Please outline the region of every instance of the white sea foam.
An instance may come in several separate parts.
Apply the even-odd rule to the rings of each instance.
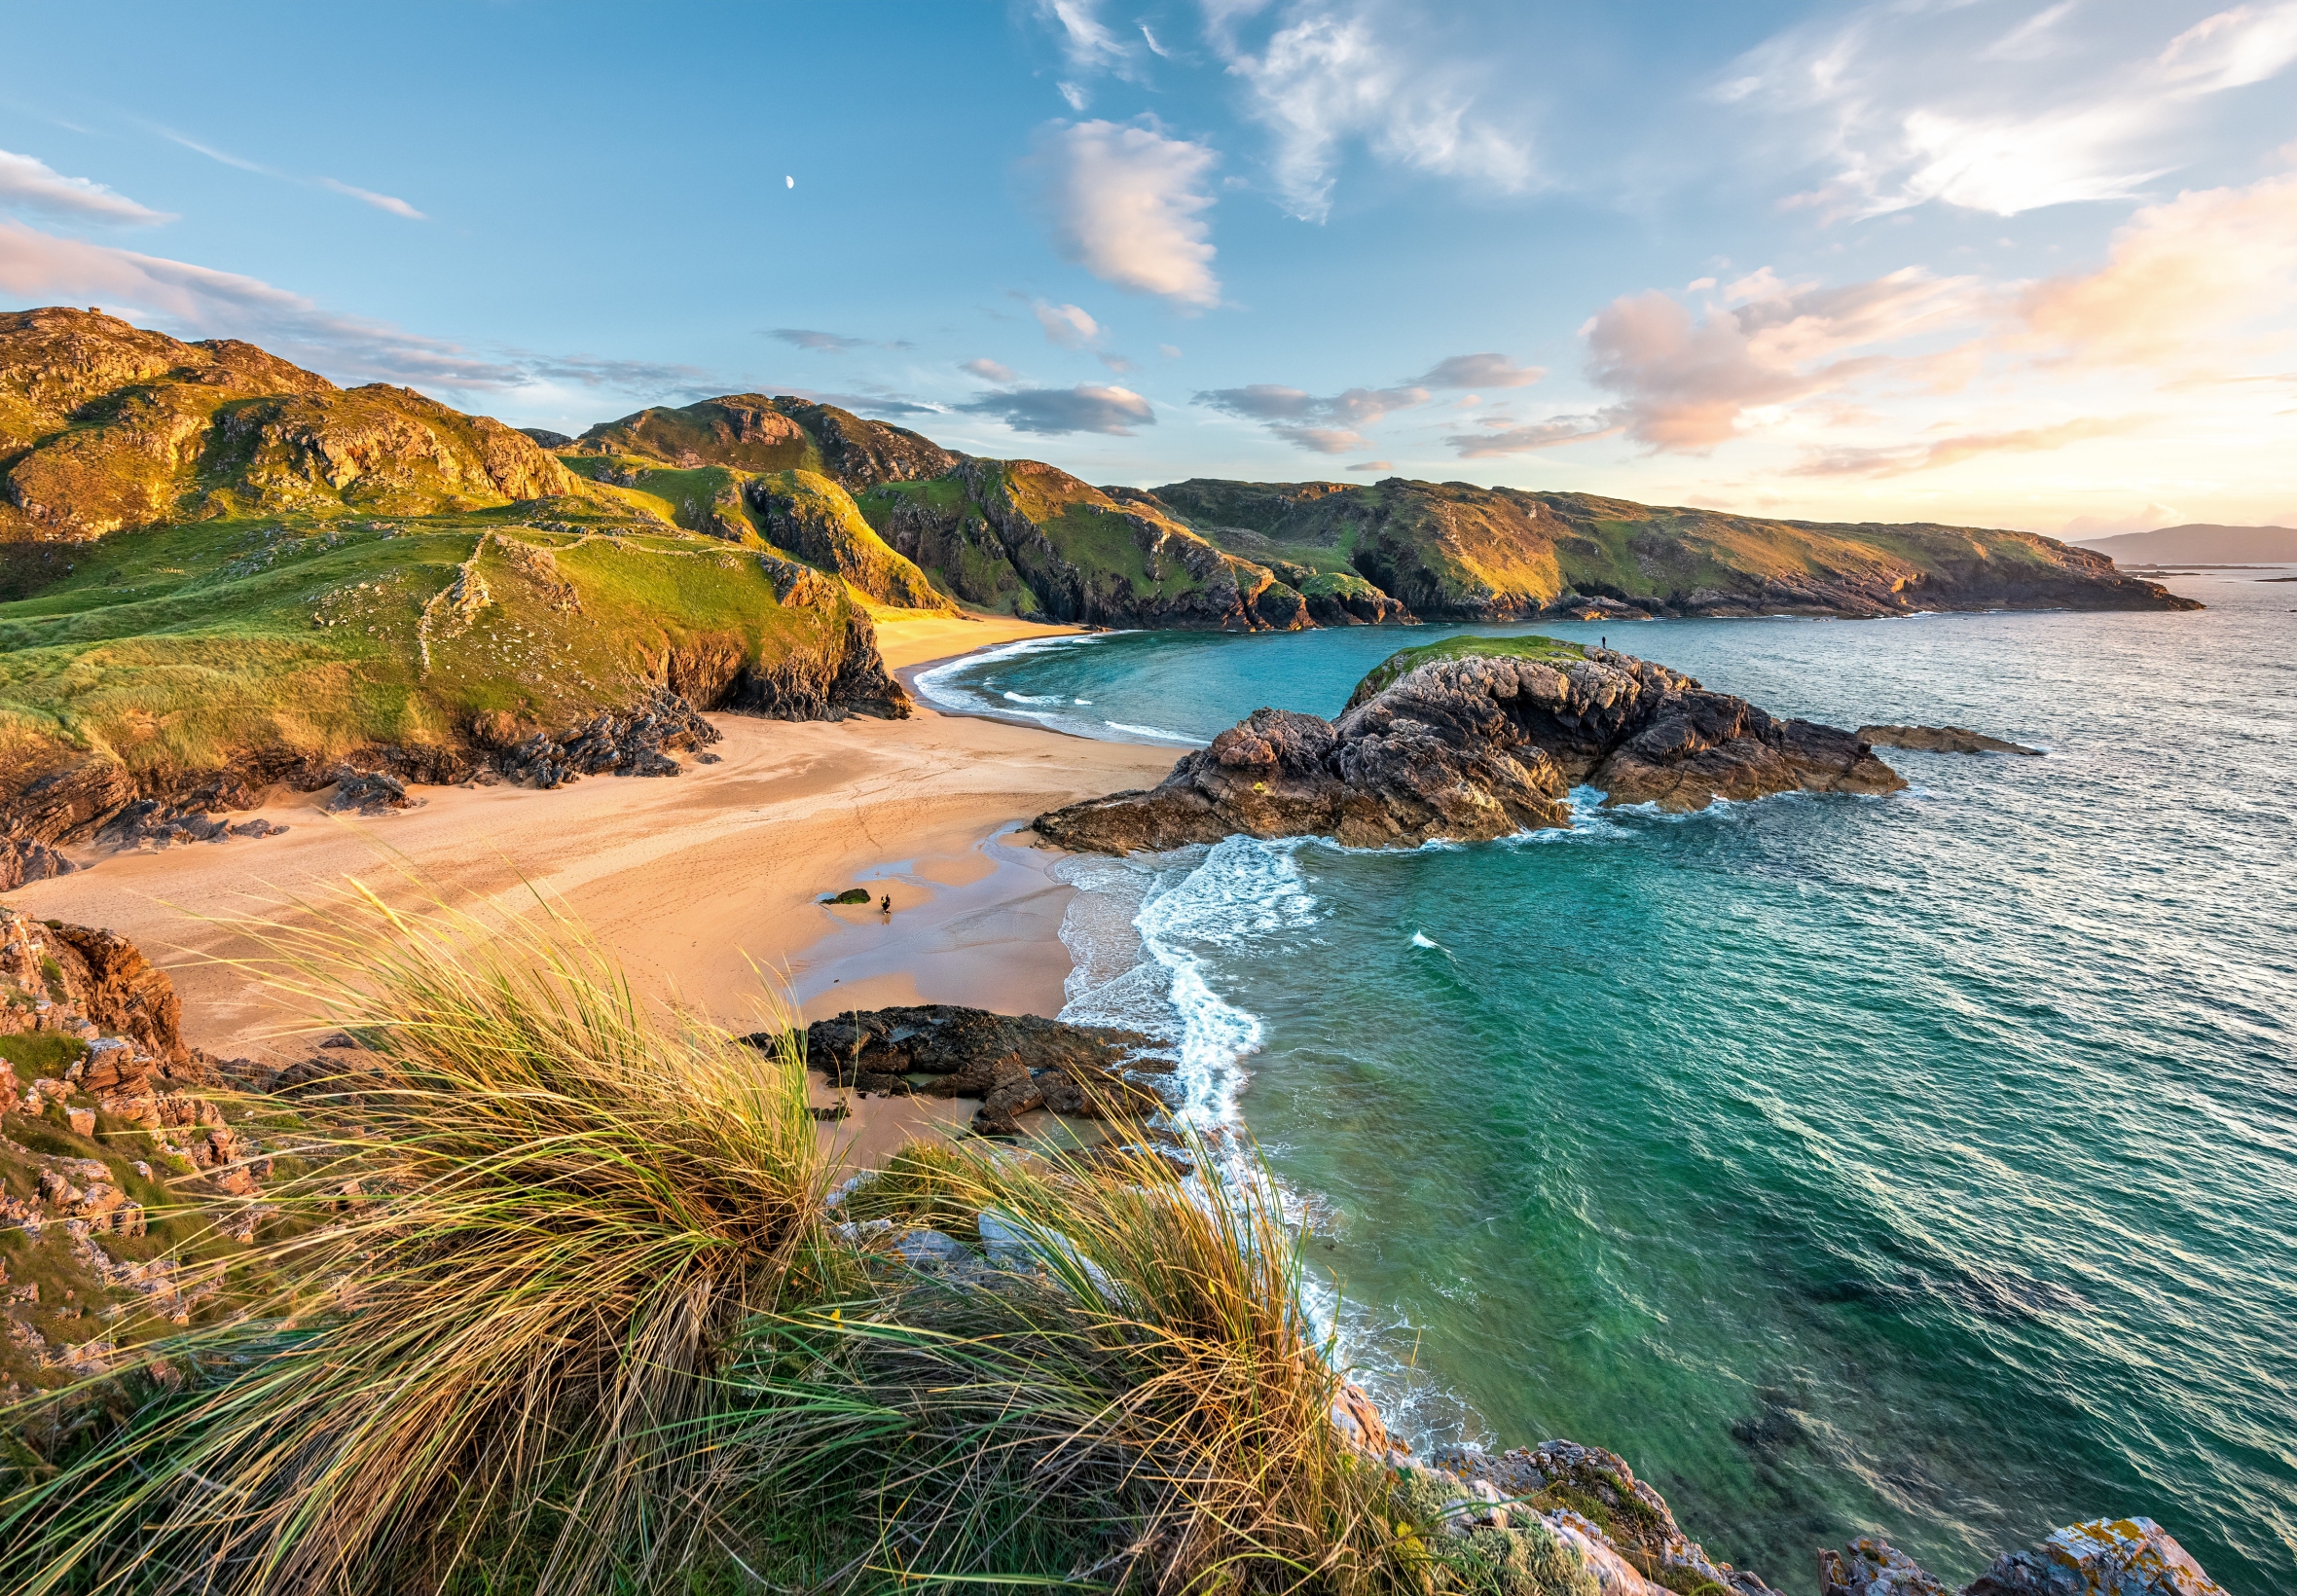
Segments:
[[[1002,694],[1003,698],[1012,703],[1032,705],[1057,705],[1064,703],[1064,695],[1059,694],[1035,696],[1019,694],[1005,689]]]
[[[1424,931],[1415,929],[1411,938],[1411,945],[1418,948],[1427,949],[1438,949],[1441,946],[1426,936]]]
[[[1102,723],[1112,729],[1136,736],[1199,747],[1207,745],[1205,740],[1192,737],[1187,734],[1155,727],[1106,720]]]
[[[1355,852],[1319,838],[1270,843],[1236,837],[1210,848],[1195,847],[1159,856],[1069,855],[1053,865],[1054,876],[1077,889],[1059,931],[1073,961],[1060,1018],[1072,1023],[1115,1026],[1154,1036],[1179,1060],[1176,1116],[1208,1133],[1216,1163],[1205,1174],[1225,1185],[1269,1179],[1250,1153],[1238,1099],[1249,1077],[1244,1062],[1262,1042],[1260,1020],[1214,990],[1215,962],[1265,939],[1307,928],[1322,916],[1296,863],[1302,849]],[[1415,1440],[1482,1437],[1476,1416],[1456,1395],[1416,1365],[1417,1325],[1342,1295],[1335,1284],[1310,1267],[1299,1276],[1302,1307],[1328,1354],[1372,1396],[1397,1432]],[[1277,1181],[1267,1188],[1291,1227],[1326,1235],[1337,1221],[1330,1206]],[[1413,945],[1442,950],[1418,932]]]
[[[939,708],[976,711],[992,702],[964,684],[959,677],[993,663],[1054,649],[1085,646],[1111,634],[1087,634],[1026,638],[969,653],[918,672],[912,680],[919,694]]]

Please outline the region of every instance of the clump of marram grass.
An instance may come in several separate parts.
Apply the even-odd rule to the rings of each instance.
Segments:
[[[191,1374],[177,1393],[131,1415],[104,1445],[13,1495],[0,1510],[0,1568],[9,1589],[346,1593],[478,1583],[586,1592],[613,1578],[645,1587],[695,1564],[720,1530],[708,1458],[732,1395],[719,1376],[746,1324],[821,1291],[839,1268],[820,1226],[823,1177],[797,1041],[765,1055],[708,1026],[658,1021],[593,942],[551,916],[493,927],[445,906],[407,915],[357,887],[306,926],[251,925],[270,983],[371,1050],[306,1106],[312,1177],[271,1194],[289,1218],[264,1260],[304,1287],[240,1323],[156,1349]]]
[[[352,1592],[818,1590],[847,1596],[959,1583],[1146,1593],[1514,1591],[1476,1558],[1432,1551],[1429,1516],[1381,1462],[1355,1453],[1331,1420],[1340,1378],[1301,1302],[1297,1242],[1263,1178],[1191,1179],[1148,1145],[1081,1153],[913,1143],[834,1210],[806,1095],[801,1029],[762,1053],[713,1027],[656,1019],[594,942],[551,914],[498,927],[444,907],[406,915],[360,889],[304,929],[254,925],[270,982],[304,1011],[360,1040],[338,1079],[296,1087],[310,1176],[273,1185],[257,1268],[300,1284],[242,1320],[155,1345],[148,1362],[179,1380],[46,1478],[27,1477],[0,1506],[0,1584],[11,1590],[350,1596]],[[854,1219],[943,1228],[989,1254],[973,1267],[907,1268]]]
[[[784,1365],[794,1351],[852,1382],[845,1395],[898,1419],[898,1426],[854,1428],[866,1443],[824,1446],[818,1428],[805,1442],[815,1469],[835,1452],[839,1476],[876,1526],[875,1569],[890,1584],[998,1577],[1154,1592],[1420,1589],[1413,1540],[1393,1527],[1388,1470],[1350,1449],[1331,1421],[1340,1381],[1300,1303],[1297,1246],[1264,1181],[1190,1182],[1155,1150],[1140,1147],[1083,1158],[1045,1152],[1025,1162],[957,1146],[907,1158],[847,1200],[856,1214],[977,1215],[994,1273],[904,1273],[868,1308],[777,1316],[756,1336],[756,1366]],[[779,1473],[789,1459],[760,1450]]]

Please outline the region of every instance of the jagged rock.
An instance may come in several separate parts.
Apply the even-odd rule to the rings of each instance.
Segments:
[[[331,812],[354,811],[364,816],[380,816],[420,806],[423,800],[409,798],[404,781],[384,772],[361,772],[346,769],[339,777],[335,792],[327,806]]]
[[[842,720],[853,714],[885,719],[908,718],[914,710],[911,699],[886,669],[870,621],[857,609],[849,613],[844,635],[820,650],[794,650],[771,665],[745,665],[734,676],[721,704],[726,710],[789,720]],[[826,579],[808,569],[807,576],[826,587]]]
[[[181,1000],[166,973],[152,965],[132,943],[107,929],[58,923],[45,926],[51,954],[56,961],[67,996],[96,1027],[132,1040],[150,1058],[163,1078],[205,1084],[213,1077],[180,1036]]]
[[[0,890],[12,890],[31,882],[51,879],[73,872],[77,867],[69,858],[46,844],[0,837]]]
[[[1919,1567],[1914,1560],[1875,1537],[1860,1537],[1841,1552],[1822,1547],[1818,1553],[1818,1571],[1821,1596],[1953,1596],[1952,1588]]]
[[[1325,835],[1353,847],[1414,847],[1434,838],[1477,841],[1569,822],[1567,793],[1580,782],[1602,788],[1612,804],[1655,803],[1677,812],[1795,789],[1863,793],[1895,791],[1906,784],[1849,733],[1801,720],[1778,720],[1737,698],[1706,691],[1695,679],[1615,651],[1589,650],[1585,659],[1473,657],[1432,660],[1352,705],[1335,724],[1296,712],[1262,709],[1182,761],[1158,787],[1088,801],[1038,816],[1038,834],[1059,847],[1105,852],[1158,851],[1242,833],[1256,836]]]
[[[680,696],[668,688],[657,688],[640,707],[628,714],[601,714],[561,739],[537,733],[519,742],[498,755],[502,775],[524,785],[553,789],[581,776],[612,773],[645,777],[677,775],[679,768],[671,751],[690,751],[720,740],[720,734]]]
[[[1601,1550],[1620,1559],[1624,1572],[1648,1582],[1674,1569],[1750,1596],[1776,1596],[1759,1576],[1712,1558],[1682,1532],[1664,1499],[1614,1452],[1558,1439],[1492,1456],[1477,1447],[1453,1445],[1434,1450],[1429,1467],[1470,1488],[1482,1487],[1488,1499],[1523,1500],[1568,1542],[1579,1540],[1607,1595],[1615,1596],[1622,1570],[1606,1566]]]
[[[2033,1550],[2004,1553],[1958,1596],[2225,1596],[2225,1592],[2168,1533],[2149,1517],[2091,1520],[2057,1530]],[[1817,1556],[1821,1596],[1957,1596],[1951,1587],[1878,1537],[1860,1537],[1841,1551],[1820,1547]]]
[[[541,427],[522,427],[517,429],[545,450],[556,450],[569,447],[576,441],[568,435]]]
[[[1145,1067],[1140,1055],[1154,1044],[1138,1034],[1108,1028],[1076,1026],[1036,1016],[1007,1016],[957,1005],[934,1004],[855,1012],[813,1023],[807,1030],[806,1054],[810,1067],[823,1070],[835,1084],[869,1092],[983,1098],[972,1126],[984,1134],[1013,1134],[1018,1113],[1040,1107],[1081,1117],[1139,1118],[1162,1108],[1162,1099],[1121,1071]],[[773,1032],[749,1036],[752,1044],[770,1048],[780,1039]]]
[[[1868,725],[1859,728],[1856,735],[1871,744],[1924,751],[1961,753],[2007,753],[2028,756],[2040,756],[2042,750],[1994,738],[1962,728],[1884,725]]]
[[[1963,1590],[1963,1596],[2227,1596],[2224,1590],[2155,1520],[2139,1517],[2090,1520],[2057,1530],[2034,1550],[2006,1553]]]

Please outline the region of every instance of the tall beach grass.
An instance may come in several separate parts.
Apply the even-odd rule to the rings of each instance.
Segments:
[[[907,1590],[973,1586],[1185,1592],[1426,1590],[1454,1583],[1396,1513],[1392,1476],[1344,1441],[1331,1419],[1340,1382],[1299,1302],[1296,1242],[1262,1183],[1190,1179],[1128,1126],[1090,1155],[966,1143],[910,1148],[838,1206],[824,1206],[833,1167],[808,1106],[800,1028],[767,1050],[642,1002],[595,940],[549,910],[500,925],[435,901],[411,912],[356,887],[294,926],[247,925],[272,987],[315,1021],[358,1039],[334,1079],[301,1080],[289,1100],[309,1173],[273,1186],[253,1260],[285,1285],[236,1321],[154,1345],[135,1378],[109,1388],[110,1425],[51,1473],[20,1472],[0,1509],[0,1584],[11,1590],[241,1593]],[[924,1224],[946,1227],[987,1252],[915,1267],[890,1245]]]

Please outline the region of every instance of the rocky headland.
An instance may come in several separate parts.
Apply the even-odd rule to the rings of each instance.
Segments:
[[[1860,727],[1856,735],[1872,744],[1920,751],[1959,753],[2006,753],[2024,756],[2040,756],[2042,750],[1958,727],[1936,727],[1890,725],[1868,725]]]
[[[1537,638],[1450,640],[1437,657],[1397,671],[1401,656],[1368,676],[1338,720],[1264,707],[1178,762],[1164,783],[1047,812],[1033,822],[1039,837],[1061,848],[1118,853],[1210,843],[1236,832],[1260,837],[1326,835],[1349,847],[1410,848],[1432,840],[1478,841],[1570,823],[1568,793],[1581,784],[1601,789],[1610,805],[1651,804],[1678,813],[1792,790],[1879,795],[1906,785],[1857,735],[1809,721],[1774,717],[1740,698],[1704,689],[1695,679],[1628,655]]]

